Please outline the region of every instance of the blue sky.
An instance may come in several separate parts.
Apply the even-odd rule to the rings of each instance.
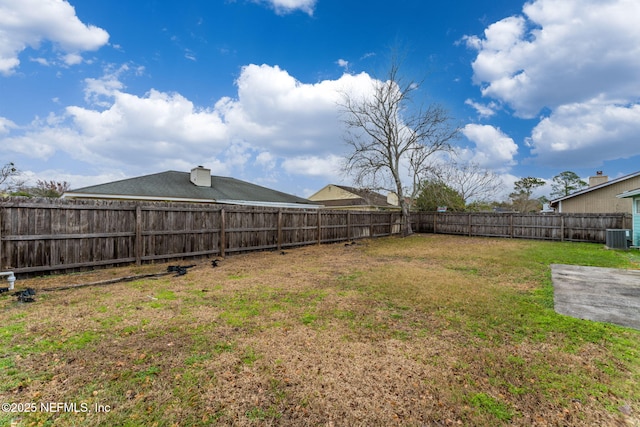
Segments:
[[[230,176],[305,197],[328,184],[352,184],[338,169],[346,148],[336,102],[344,90],[367,91],[374,79],[385,75],[390,48],[400,46],[407,54],[402,70],[408,77],[423,82],[416,94],[420,101],[442,103],[463,129],[458,145],[461,158],[496,171],[504,180],[506,194],[520,177],[533,176],[547,180],[567,169],[586,179],[598,169],[613,178],[640,170],[640,3],[636,0],[532,0],[526,3],[512,0],[429,2],[419,0],[373,1],[315,0],[202,0],[184,1],[0,0],[0,163],[14,162],[26,180],[68,180],[73,188],[166,170],[188,171],[197,164],[211,168],[214,175]]]

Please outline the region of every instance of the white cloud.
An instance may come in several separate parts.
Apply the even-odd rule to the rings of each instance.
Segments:
[[[307,83],[300,82],[278,66],[248,65],[242,69],[236,82],[237,96],[222,98],[211,107],[199,107],[180,93],[169,93],[151,89],[144,95],[129,93],[121,78],[134,67],[109,68],[102,77],[84,79],[86,105],[67,106],[62,114],[52,114],[19,129],[7,126],[0,143],[11,151],[44,161],[48,159],[70,159],[85,168],[90,167],[101,173],[105,171],[123,171],[135,175],[170,169],[187,170],[198,164],[209,166],[214,174],[229,175],[255,182],[275,183],[286,175],[287,183],[293,175],[298,188],[307,188],[306,178],[335,182],[343,178],[340,170],[343,156],[347,148],[343,141],[344,129],[339,117],[339,101],[347,89],[355,96],[368,96],[375,81],[365,73],[354,75],[345,74],[338,79]]]
[[[74,156],[79,156],[92,162],[108,161],[121,164],[152,163],[174,156],[195,161],[205,153],[217,153],[223,150],[228,142],[226,130],[218,114],[214,111],[195,107],[192,102],[180,95],[160,92],[152,89],[143,97],[117,91],[112,105],[104,111],[93,110],[75,106],[67,107],[67,115],[73,123],[72,129],[78,133],[78,139],[72,147],[66,146],[60,147]]]
[[[336,62],[336,64],[340,67],[346,69],[344,70],[348,70],[349,66],[349,61],[342,59],[338,59]]]
[[[189,49],[185,49],[185,53],[184,55],[186,59],[196,62],[197,61],[197,57],[195,53],[191,50]]]
[[[282,15],[290,13],[299,10],[304,12],[311,16],[313,14],[315,6],[317,0],[261,0],[270,5],[277,13]]]
[[[83,62],[83,59],[81,55],[77,53],[68,53],[70,54],[63,55],[62,58],[65,64],[70,66],[75,65],[77,65]]]
[[[109,36],[106,31],[95,26],[82,23],[75,14],[75,9],[67,1],[59,0],[0,0],[0,73],[7,75],[12,73],[20,65],[19,54],[28,47],[37,49],[43,40],[48,40],[52,42],[57,50],[61,51],[60,59],[67,65],[73,65],[81,62],[80,52],[95,50],[108,43]]]
[[[231,134],[250,142],[255,146],[279,156],[301,154],[334,153],[338,150],[342,150],[342,129],[338,114],[337,104],[341,96],[341,92],[347,88],[352,90],[365,91],[365,87],[371,87],[371,78],[365,74],[353,76],[345,74],[339,80],[326,80],[313,84],[302,83],[277,66],[259,65],[251,65],[244,67],[237,81],[238,95],[237,99],[225,98],[218,102],[216,109],[224,118]]]
[[[24,180],[26,185],[36,185],[37,181],[43,179],[42,176],[47,181],[66,182],[71,184],[71,188],[76,188],[94,185],[125,179],[127,176],[121,172],[110,171],[108,172],[100,172],[91,175],[71,174],[63,170],[57,169],[49,169],[37,172],[27,170],[20,170],[20,180]]]
[[[350,88],[364,94],[373,82],[367,74],[341,76],[338,80],[327,80],[312,84],[301,83],[277,66],[251,65],[244,67],[237,81],[237,97],[222,99],[210,108],[197,107],[188,99],[177,93],[167,93],[152,89],[143,96],[128,93],[120,77],[131,69],[126,65],[119,68],[108,69],[102,77],[85,79],[85,98],[90,106],[68,106],[63,114],[52,114],[45,119],[37,119],[20,130],[8,122],[0,122],[0,133],[6,134],[1,143],[10,150],[34,158],[45,160],[60,152],[76,160],[98,168],[111,168],[148,173],[168,168],[186,170],[196,164],[208,163],[217,174],[273,176],[274,167],[280,164],[287,172],[309,176],[330,176],[337,168],[336,160],[345,150],[337,104],[343,90]],[[250,164],[258,171],[244,169]]]
[[[331,155],[324,157],[314,156],[308,155],[310,156],[298,156],[285,159],[282,164],[283,169],[290,174],[315,176],[316,177],[325,177],[327,180],[334,181],[340,176],[341,172],[340,166],[342,163],[343,158],[335,155]]]
[[[85,101],[93,105],[105,107],[109,107],[112,103],[112,99],[117,93],[125,88],[124,84],[120,80],[119,78],[122,71],[126,71],[126,66],[120,67],[120,69],[113,73],[108,73],[98,79],[88,78],[84,80],[85,86],[84,92],[85,96]]]
[[[111,103],[104,111],[74,106],[67,107],[64,115],[51,115],[45,120],[36,119],[19,134],[5,138],[2,143],[11,150],[35,158],[47,160],[59,151],[78,161],[101,168],[126,168],[136,170],[156,170],[160,167],[200,164],[203,158],[211,158],[232,146],[227,135],[225,127],[216,111],[198,108],[181,95],[164,93],[154,90],[141,97],[119,91],[115,83],[107,88],[90,79],[86,86],[96,88],[103,94],[112,96]]]
[[[75,134],[69,129],[60,128],[44,127],[40,123],[36,125],[32,125],[32,130],[26,132],[20,136],[3,138],[2,143],[8,151],[21,154],[27,157],[46,160],[55,154],[58,147],[72,144],[74,139]]]
[[[610,98],[636,100],[640,94],[640,28],[636,20],[640,13],[640,2],[633,0],[615,0],[592,2],[580,0],[537,0],[524,5],[523,16],[508,17],[491,25],[486,29],[482,38],[474,36],[466,37],[467,46],[479,51],[473,63],[474,81],[481,86],[482,95],[503,101],[512,107],[517,115],[530,118],[546,107],[552,109],[568,103],[583,102],[605,93]]]
[[[533,129],[531,137],[528,142],[539,161],[560,166],[587,167],[600,165],[603,161],[640,155],[640,146],[637,139],[640,134],[640,105],[636,104],[627,105],[617,104],[599,99],[593,99],[588,102],[563,105],[555,110],[549,117],[545,118]]]
[[[17,126],[15,123],[10,120],[3,117],[0,117],[0,135],[7,134],[8,134],[10,130],[16,128]]]
[[[265,151],[260,153],[256,156],[255,164],[262,166],[265,170],[272,170],[276,168],[277,159],[270,153]]]
[[[30,61],[38,63],[41,65],[45,66],[49,66],[51,65],[47,59],[38,57],[40,58],[30,58]]]
[[[503,171],[507,170],[516,163],[514,158],[518,150],[517,144],[508,136],[499,129],[489,125],[468,124],[461,130],[465,137],[475,144],[475,150],[465,153],[465,157],[470,157],[468,160],[478,163],[481,167]]]
[[[465,100],[465,104],[470,106],[475,109],[478,114],[481,118],[487,118],[492,116],[496,114],[495,108],[497,108],[496,104],[492,102],[487,105],[482,104],[474,101],[470,99]]]
[[[640,14],[640,2],[633,0],[588,1],[580,0],[534,0],[525,4],[522,15],[509,17],[488,26],[482,37],[470,36],[464,38],[468,47],[479,51],[473,63],[474,82],[480,86],[482,94],[512,108],[515,115],[524,118],[535,118],[541,111],[545,112],[527,140],[538,162],[550,166],[583,167],[599,165],[604,161],[631,157],[640,154],[636,137],[640,130],[639,120],[640,104],[640,29],[637,18]],[[477,109],[476,103],[467,103]]]

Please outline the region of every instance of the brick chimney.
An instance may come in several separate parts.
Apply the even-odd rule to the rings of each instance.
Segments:
[[[204,187],[211,187],[211,170],[203,167],[204,166],[197,166],[191,170],[190,181],[197,186]]]
[[[607,182],[608,180],[608,176],[603,175],[603,171],[597,171],[595,176],[593,176],[589,177],[589,187],[593,187]]]

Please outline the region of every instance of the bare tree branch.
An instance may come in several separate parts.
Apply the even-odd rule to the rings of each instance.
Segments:
[[[9,182],[20,174],[20,172],[15,166],[13,162],[10,162],[3,165],[0,169],[0,190],[4,184],[5,186],[5,182]]]
[[[406,236],[412,232],[409,217],[409,209],[422,181],[430,169],[428,161],[433,154],[442,151],[450,151],[452,142],[459,134],[459,128],[451,124],[452,120],[447,111],[441,106],[433,104],[426,107],[412,108],[412,97],[419,86],[413,81],[406,81],[401,78],[399,62],[395,59],[391,64],[385,81],[375,80],[370,94],[358,97],[345,91],[341,106],[343,116],[343,121],[347,129],[345,142],[351,149],[345,160],[344,170],[352,176],[357,185],[373,189],[382,189],[395,192],[399,200],[403,217],[403,232]]]
[[[477,162],[471,162],[463,163],[455,161],[451,161],[440,165],[434,169],[434,175],[439,179],[460,193],[467,205],[471,201],[484,201],[495,196],[495,195],[504,185],[499,175],[488,169],[482,168]]]

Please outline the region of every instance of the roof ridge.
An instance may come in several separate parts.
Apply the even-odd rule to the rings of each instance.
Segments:
[[[587,193],[594,190],[629,179],[633,178],[640,175],[640,171],[636,171],[638,172],[631,173],[596,185],[589,187],[559,198],[551,200],[550,203],[554,203],[582,194]]]
[[[101,198],[106,197],[127,199],[190,200],[196,201],[200,200],[236,202],[244,204],[267,204],[312,205],[313,203],[305,198],[236,178],[211,175],[211,185],[205,186],[195,186],[191,181],[189,172],[169,170],[160,172],[74,189],[65,193],[65,197]]]

